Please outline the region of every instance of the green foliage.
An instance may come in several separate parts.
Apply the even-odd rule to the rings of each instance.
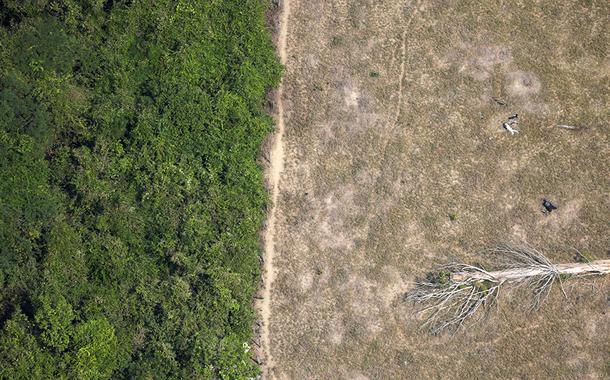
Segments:
[[[70,342],[70,334],[72,327],[72,322],[75,318],[71,305],[67,303],[64,297],[60,294],[57,299],[52,301],[49,296],[43,296],[35,316],[35,320],[38,326],[42,331],[40,338],[41,342],[59,352],[65,351]]]
[[[184,1],[31,1],[4,1],[0,15],[0,229],[0,378],[72,378],[93,379],[120,378],[205,378],[237,379],[257,376],[258,371],[247,350],[254,314],[251,305],[259,274],[259,232],[267,200],[256,155],[273,122],[261,109],[267,90],[278,83],[281,72],[264,21],[265,4],[262,0]]]
[[[250,357],[249,348],[248,344],[240,341],[239,337],[235,335],[230,335],[222,339],[221,343],[222,351],[227,354],[219,358],[221,369],[219,372],[220,378],[224,380],[240,379],[244,378],[243,374],[249,373],[252,361]]]
[[[451,274],[450,272],[446,270],[441,270],[443,271],[435,272],[431,272],[427,274],[427,280],[432,283],[442,285],[447,285],[451,280]]]
[[[577,262],[584,263],[588,263],[592,261],[593,261],[593,257],[590,251],[586,250],[582,250],[584,251],[576,251],[575,259]]]
[[[42,348],[33,334],[34,327],[29,319],[18,309],[12,313],[11,319],[5,322],[0,339],[0,374],[0,378],[13,379],[27,379],[52,378],[55,370],[54,365],[60,368],[62,367],[62,362],[54,360],[51,354]]]
[[[489,281],[483,280],[484,281],[480,281],[474,282],[473,286],[477,289],[476,290],[486,295],[487,294],[489,293],[489,289],[494,285]]]
[[[95,319],[80,325],[76,328],[75,335],[75,348],[76,353],[73,366],[76,378],[85,379],[108,379],[116,367],[119,355],[118,352],[118,344],[114,329],[106,319]]]

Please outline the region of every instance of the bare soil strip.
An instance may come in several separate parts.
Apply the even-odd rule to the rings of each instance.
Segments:
[[[271,378],[271,370],[274,366],[270,348],[269,327],[271,311],[271,290],[275,276],[275,270],[273,264],[273,260],[275,253],[275,238],[276,210],[278,199],[280,178],[284,165],[284,148],[283,137],[285,128],[284,119],[284,110],[282,98],[284,85],[280,83],[277,93],[277,130],[270,156],[270,164],[268,170],[268,175],[272,202],[268,217],[267,226],[264,236],[264,250],[265,258],[264,262],[263,289],[261,308],[262,325],[261,334],[261,342],[265,357],[263,368],[263,378]],[[289,0],[283,0],[280,21],[280,27],[278,39],[278,53],[282,65],[286,65],[286,56],[287,24],[289,12]]]

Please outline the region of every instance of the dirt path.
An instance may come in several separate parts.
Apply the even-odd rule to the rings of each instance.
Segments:
[[[270,164],[268,169],[269,183],[271,191],[271,209],[268,216],[267,226],[264,236],[264,279],[263,298],[261,304],[261,315],[262,319],[261,342],[265,357],[262,370],[263,378],[273,378],[272,371],[274,363],[270,347],[270,336],[269,327],[271,312],[271,290],[275,276],[275,269],[273,263],[275,253],[276,209],[278,201],[280,177],[284,166],[284,144],[283,139],[285,127],[284,121],[283,92],[283,83],[280,83],[277,93],[277,130],[270,156]],[[283,0],[280,20],[280,27],[278,39],[278,51],[281,64],[285,66],[287,57],[286,49],[288,16],[290,9],[288,0]]]

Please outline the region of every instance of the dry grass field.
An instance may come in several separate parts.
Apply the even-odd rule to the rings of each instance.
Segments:
[[[271,294],[270,345],[274,365],[271,378],[286,379],[597,379],[610,378],[610,281],[605,279],[567,284],[567,299],[555,288],[541,310],[530,314],[514,295],[501,296],[499,309],[490,318],[454,335],[430,336],[413,314],[416,308],[402,299],[412,282],[448,261],[487,262],[482,250],[500,242],[525,241],[545,251],[555,262],[572,262],[575,248],[590,252],[594,259],[608,259],[610,244],[610,59],[610,3],[602,0],[514,1],[290,0],[287,60],[283,94],[285,118],[285,167],[280,181],[275,240],[275,280]],[[512,136],[501,128],[503,120],[518,112],[520,133]],[[552,200],[559,208],[547,216],[540,211],[543,196]],[[557,129],[557,123],[578,126],[577,130]]]

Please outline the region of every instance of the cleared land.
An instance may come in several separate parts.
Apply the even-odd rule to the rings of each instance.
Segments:
[[[501,241],[525,241],[544,250],[556,262],[571,262],[574,255],[569,246],[590,252],[595,260],[609,257],[610,198],[608,105],[610,101],[610,64],[608,57],[610,4],[604,1],[521,2],[427,1],[422,3],[385,0],[291,0],[283,97],[285,120],[285,166],[281,179],[276,221],[275,276],[271,300],[270,341],[275,377],[282,379],[492,378],[604,378],[610,376],[610,304],[607,278],[569,288],[567,300],[556,290],[538,313],[525,312],[515,297],[503,297],[497,314],[459,335],[430,336],[412,316],[415,308],[402,299],[411,282],[446,261],[486,262],[482,249]],[[513,112],[520,116],[519,134],[511,137],[500,125]],[[548,216],[541,213],[540,202],[546,196],[560,207]],[[576,125],[576,130],[556,128],[557,124]]]

